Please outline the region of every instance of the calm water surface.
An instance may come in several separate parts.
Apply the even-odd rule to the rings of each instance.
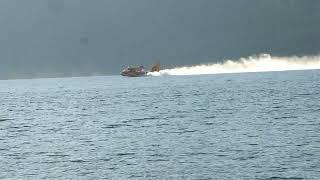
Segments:
[[[128,78],[118,76],[0,81],[0,179],[320,179],[320,71],[292,71],[283,72],[232,74],[197,76],[176,76]]]

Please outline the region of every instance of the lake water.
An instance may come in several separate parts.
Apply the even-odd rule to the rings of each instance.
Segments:
[[[0,81],[0,179],[320,179],[320,70],[304,71],[205,75],[191,76],[171,76],[132,78],[116,76],[68,78]]]

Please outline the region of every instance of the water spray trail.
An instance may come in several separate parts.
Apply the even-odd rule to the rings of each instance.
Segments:
[[[289,57],[274,57],[268,54],[264,54],[257,56],[251,56],[247,58],[242,58],[236,61],[232,60],[228,60],[223,63],[210,64],[206,64],[186,67],[179,67],[171,69],[165,69],[158,72],[152,72],[148,74],[154,76],[169,75],[192,75],[213,74],[232,73],[255,72],[279,71],[300,70],[320,69],[320,56],[307,56],[299,57],[295,56]]]

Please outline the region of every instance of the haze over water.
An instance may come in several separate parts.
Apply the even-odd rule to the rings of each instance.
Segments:
[[[229,74],[189,76],[170,76],[134,78],[113,76],[0,81],[0,164],[0,179],[152,179],[318,179],[320,175],[320,128],[319,116],[320,112],[320,70],[315,70],[299,71]]]

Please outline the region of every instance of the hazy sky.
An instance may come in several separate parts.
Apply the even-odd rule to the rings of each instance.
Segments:
[[[163,66],[170,67],[177,65],[187,65],[211,62],[227,58],[236,58],[259,53],[268,53],[276,55],[291,55],[318,54],[320,49],[320,0],[182,0],[26,0],[0,0],[0,79],[12,78],[48,76],[73,76],[93,74],[117,74],[125,65],[151,65],[156,59],[160,59]]]

